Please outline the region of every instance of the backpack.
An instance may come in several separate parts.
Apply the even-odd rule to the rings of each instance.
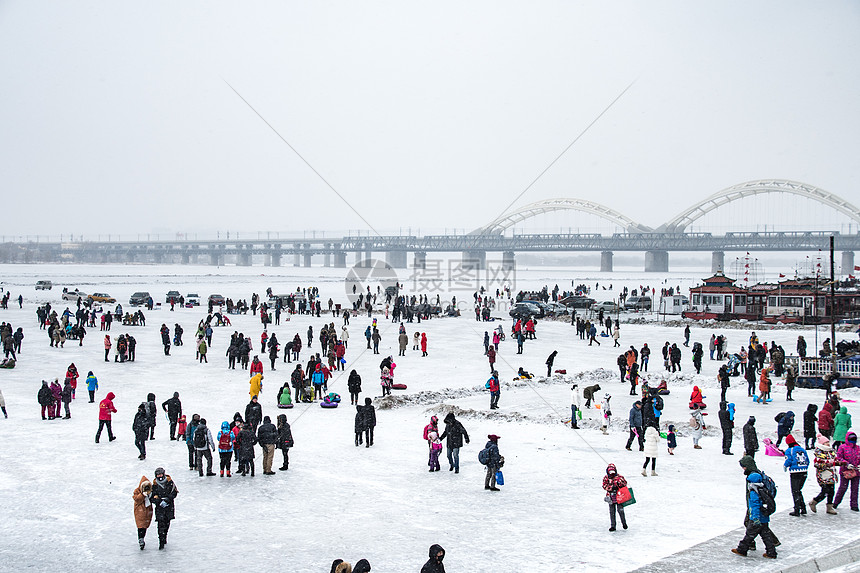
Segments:
[[[785,413],[784,412],[780,412],[774,417],[775,422],[779,423],[781,422],[785,415]]]
[[[664,405],[662,398],[658,395],[659,396],[655,396],[654,404],[653,405],[653,409],[657,411],[661,411],[663,409]]]
[[[758,473],[762,476],[763,481],[761,486],[756,490],[761,502],[761,513],[766,516],[769,516],[776,511],[776,505],[775,498],[777,494],[777,489],[775,481],[760,470]]]
[[[222,430],[219,440],[219,450],[230,450],[231,448],[232,437],[233,437],[231,432],[223,432]],[[195,433],[195,442],[197,437]]]
[[[483,465],[487,465],[487,464],[489,460],[489,455],[488,448],[485,447],[485,448],[480,451],[478,455],[478,461]]]
[[[194,444],[195,448],[205,448],[207,445],[206,426],[199,425],[195,430],[194,439]]]

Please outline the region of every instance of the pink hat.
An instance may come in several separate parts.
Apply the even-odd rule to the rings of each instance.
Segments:
[[[825,445],[829,445],[830,443],[829,439],[825,436],[820,434],[817,437],[817,443]]]

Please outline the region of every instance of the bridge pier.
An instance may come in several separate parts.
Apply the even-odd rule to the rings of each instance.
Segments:
[[[153,259],[155,264],[162,264],[163,262],[163,253],[159,251],[155,251],[153,255]]]
[[[323,267],[331,267],[331,243],[325,243],[324,248],[325,249],[324,254],[324,260]]]
[[[275,267],[280,267],[282,254],[279,247],[278,249],[273,249],[269,254],[269,262],[270,266]]]
[[[252,254],[250,250],[243,250],[238,252],[237,257],[237,266],[251,266],[251,260]]]
[[[462,252],[462,261],[461,265],[463,269],[478,270],[482,270],[486,268],[486,251],[480,250],[470,250]]]
[[[712,273],[724,272],[724,265],[725,253],[722,251],[712,251]]]
[[[219,266],[223,265],[223,254],[219,253],[218,251],[213,249],[210,253],[210,266]]]
[[[186,265],[188,265],[190,261],[190,256],[188,252],[184,250],[181,254],[181,264]]]
[[[600,272],[613,272],[613,251],[601,251],[601,255]]]
[[[131,250],[129,250],[126,255],[126,262],[129,263],[135,263],[136,257],[135,252]]]
[[[336,251],[334,254],[334,264],[335,268],[346,268],[346,261],[347,257],[346,252],[342,251]]]
[[[855,259],[853,251],[842,251],[842,259],[841,274],[843,275],[854,274]]]
[[[198,265],[199,263],[199,257],[197,253],[193,253],[190,258],[191,258],[191,264],[194,265]]]
[[[516,267],[515,258],[515,253],[512,251],[504,251],[502,258],[502,270],[512,270]]]
[[[387,251],[386,254],[386,262],[390,267],[395,268],[399,268],[403,269],[407,268],[407,251]]]
[[[413,268],[422,270],[426,269],[426,252],[420,251],[415,251],[413,259]]]
[[[668,263],[669,259],[668,255],[668,251],[660,250],[651,250],[645,252],[645,272],[668,272]]]
[[[312,258],[313,254],[310,250],[311,245],[307,243],[303,245],[304,254],[303,252],[303,267],[312,267]]]
[[[294,252],[294,262],[293,266],[298,268],[301,264],[301,255],[300,251],[301,247],[301,244],[295,243],[294,246],[295,251]]]

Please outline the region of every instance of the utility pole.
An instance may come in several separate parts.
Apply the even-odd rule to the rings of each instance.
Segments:
[[[836,364],[837,356],[836,345],[835,322],[836,318],[835,313],[835,298],[834,255],[834,237],[832,234],[830,237],[830,302],[831,334],[831,352],[832,372],[837,373]]]

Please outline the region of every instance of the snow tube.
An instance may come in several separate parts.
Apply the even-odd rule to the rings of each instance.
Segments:
[[[408,387],[407,386],[406,384],[392,384],[392,389],[404,390]]]
[[[565,375],[567,374],[566,369],[558,369],[554,372],[560,374]]]
[[[704,409],[707,407],[705,403],[699,402],[690,402],[689,405],[689,409],[693,410],[700,409],[698,410]]]
[[[325,401],[320,403],[321,408],[337,408],[339,404],[338,402]]]
[[[670,391],[666,388],[662,388],[664,389],[659,389],[657,392],[658,395],[669,395],[670,393]]]
[[[294,407],[294,404],[292,403],[288,403],[290,404],[279,404],[278,407],[280,409],[290,409]]]

